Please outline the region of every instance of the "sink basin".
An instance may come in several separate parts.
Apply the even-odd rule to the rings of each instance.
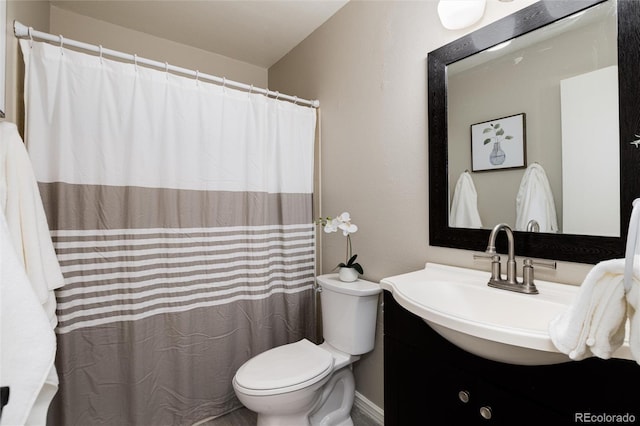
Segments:
[[[556,349],[549,336],[548,325],[553,318],[568,307],[577,294],[579,287],[569,285],[536,280],[539,295],[522,294],[486,286],[491,273],[463,268],[427,263],[424,269],[383,279],[380,283],[382,288],[391,292],[395,300],[406,309],[424,320],[439,334],[455,345],[469,352],[487,359],[518,365],[539,365],[554,364],[571,361],[569,357]],[[615,358],[632,359],[627,339],[624,345],[613,354]]]

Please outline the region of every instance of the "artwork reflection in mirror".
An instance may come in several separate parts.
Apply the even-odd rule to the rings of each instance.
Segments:
[[[521,168],[526,166],[526,148],[525,113],[508,116],[471,125],[471,149],[472,171],[487,171],[514,168]]]
[[[469,170],[474,171],[469,128],[476,123],[492,122],[496,117],[512,116],[514,112],[523,112],[526,116],[524,155],[529,164],[541,168],[548,183],[550,195],[546,197],[534,191],[529,199],[518,202],[529,202],[532,211],[548,209],[548,202],[553,203],[557,220],[557,231],[549,229],[540,232],[620,237],[620,195],[618,115],[617,26],[615,2],[607,2],[552,24],[451,64],[447,68],[448,159],[450,204],[454,196],[455,185],[462,173]],[[522,197],[523,186],[530,183],[525,174],[533,171],[523,168],[470,174],[477,193],[477,209],[483,224],[508,223],[515,227],[517,219],[518,194]]]

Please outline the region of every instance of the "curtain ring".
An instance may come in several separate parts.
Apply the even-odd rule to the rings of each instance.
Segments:
[[[226,87],[226,79],[224,76],[222,79],[222,88],[225,89]]]
[[[297,104],[298,98],[297,96],[294,96],[294,104]]]
[[[103,46],[101,45],[99,45],[99,56],[101,64],[103,63]]]
[[[33,27],[28,27],[28,30],[27,30],[30,42],[29,43],[31,49],[33,46],[33,37],[32,30],[33,32]]]
[[[59,35],[60,41],[60,50],[62,55],[64,55],[63,49],[64,45],[64,37],[61,35]]]
[[[165,74],[167,80],[169,77],[169,65],[167,61],[165,61]]]
[[[279,91],[276,91],[275,94],[276,96],[275,98],[277,101],[280,95]]]
[[[196,70],[195,73],[195,77],[196,85],[199,85],[199,70]]]
[[[137,70],[137,54],[135,54],[133,55],[134,59],[134,64],[135,70],[137,73],[138,68]]]
[[[252,85],[251,83],[249,90],[249,94],[252,94],[254,87],[253,83]]]

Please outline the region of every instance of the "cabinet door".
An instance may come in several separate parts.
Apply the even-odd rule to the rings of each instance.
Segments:
[[[456,365],[445,364],[436,366],[437,373],[431,376],[433,386],[424,392],[428,406],[425,411],[429,413],[436,413],[429,418],[436,421],[428,424],[441,425],[474,425],[535,426],[547,424],[569,424],[563,421],[562,414],[529,398],[525,392],[521,392],[517,389],[506,389],[489,381],[479,376],[475,372],[460,368]]]
[[[495,385],[491,382],[478,378],[475,395],[471,395],[473,404],[473,411],[478,416],[473,424],[501,425],[508,426],[516,425],[523,426],[534,426],[550,424],[558,425],[571,424],[563,413],[532,399],[523,389],[513,388],[509,389]]]
[[[471,404],[463,402],[459,395],[462,391],[468,394],[475,394],[473,381],[446,365],[434,361],[427,352],[413,346],[405,344],[389,336],[385,336],[385,425],[450,425],[454,426],[471,424],[475,411]]]

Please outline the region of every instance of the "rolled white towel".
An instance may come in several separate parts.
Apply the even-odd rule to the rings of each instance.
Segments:
[[[640,308],[640,281],[638,278],[640,275],[640,254],[636,251],[639,245],[640,233],[640,197],[632,202],[633,207],[629,223],[625,253],[625,274],[624,278],[626,294],[626,300],[628,304],[628,309],[627,309],[630,327],[629,340],[629,344],[631,352],[635,360],[640,364],[640,314],[637,313]]]
[[[627,305],[622,276],[613,274],[606,274],[605,282],[600,284],[601,290],[600,301],[596,304],[589,329],[588,337],[586,342],[592,354],[600,358],[609,359],[618,348],[623,344],[625,335],[625,328],[627,316]]]
[[[566,354],[573,360],[580,360],[594,355],[607,358],[623,343],[625,322],[627,317],[623,278],[624,280],[624,259],[614,259],[601,262],[594,266],[589,272],[579,290],[575,300],[566,311],[560,314],[550,322],[549,331],[550,337],[557,349]]]
[[[627,292],[626,299],[628,303],[628,314],[630,327],[629,336],[629,344],[632,355],[638,364],[640,364],[640,313],[637,311],[640,310],[640,283],[635,279],[629,291]]]

